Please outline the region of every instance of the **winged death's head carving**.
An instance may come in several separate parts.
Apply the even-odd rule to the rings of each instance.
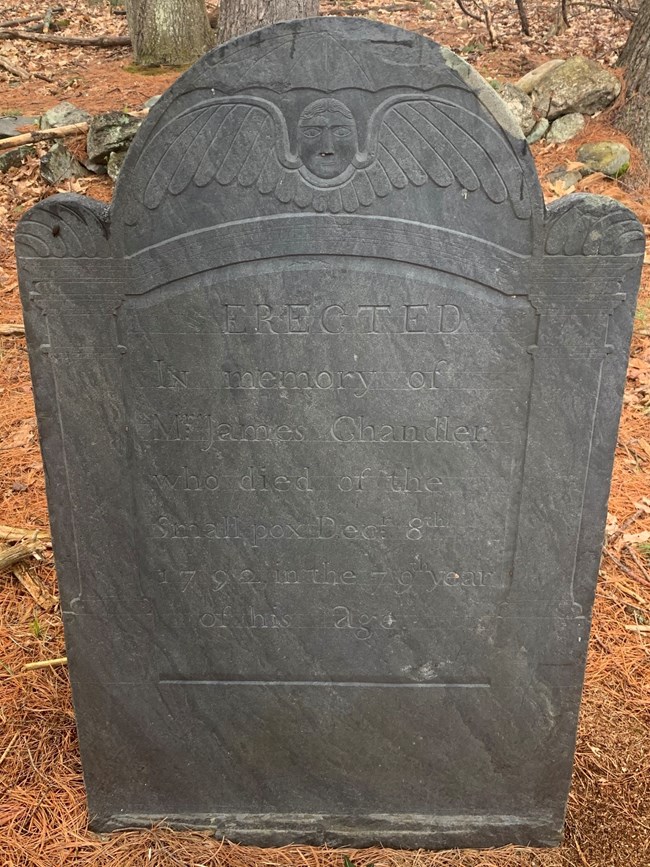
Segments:
[[[155,131],[144,153],[153,151],[161,156],[146,175],[142,199],[148,209],[156,209],[167,195],[178,195],[193,184],[201,188],[213,182],[255,188],[263,195],[274,195],[279,201],[322,212],[353,212],[410,184],[420,186],[430,182],[442,188],[457,184],[462,192],[480,190],[495,204],[509,199],[516,214],[523,219],[531,215],[522,166],[507,136],[484,118],[478,99],[474,111],[434,92],[390,96],[375,109],[368,120],[365,146],[361,150],[354,112],[340,100],[325,97],[309,103],[301,112],[295,129],[289,130],[283,113],[274,103],[259,97],[238,95],[208,99],[178,114]]]

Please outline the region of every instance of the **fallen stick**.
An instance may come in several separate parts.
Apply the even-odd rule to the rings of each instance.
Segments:
[[[24,325],[16,323],[8,323],[4,324],[0,323],[0,336],[20,336],[24,335],[25,331]]]
[[[13,28],[25,24],[29,24],[35,22],[41,22],[43,19],[43,14],[38,15],[33,15],[25,17],[8,20],[0,21],[0,29]],[[54,7],[51,11],[56,14],[61,13],[64,11],[63,7]]]
[[[127,36],[110,36],[88,37],[59,36],[51,34],[42,34],[16,30],[0,30],[0,39],[22,39],[60,45],[85,46],[92,46],[106,48],[127,46],[131,45],[131,39]]]
[[[26,71],[15,66],[8,61],[4,57],[0,56],[0,67],[24,81],[28,79],[30,75]]]
[[[63,665],[67,665],[67,657],[62,657],[51,659],[24,664],[23,671],[28,671],[37,670],[49,667],[54,667]]]
[[[21,145],[87,132],[89,126],[88,122],[81,122],[79,123],[46,130],[38,130],[2,139],[0,139],[0,149],[15,147]]]
[[[641,583],[649,587],[650,587],[650,581],[647,580],[642,576],[635,575],[631,570],[609,551],[607,547],[603,547],[603,554],[609,557],[616,566],[626,575],[636,583]]]
[[[640,633],[650,633],[650,625],[628,625],[624,626],[626,630]]]
[[[0,139],[0,150],[26,144],[87,132],[89,127],[88,122],[80,122],[80,123],[43,130],[38,130],[2,139]],[[149,109],[143,109],[134,111],[128,112],[129,116],[137,118],[145,117],[149,114]]]
[[[51,27],[53,15],[53,9],[49,8],[47,11],[43,20],[42,31],[45,34],[49,33]]]
[[[22,561],[36,554],[43,544],[36,541],[29,541],[31,542],[18,543],[0,551],[0,573],[11,568]]]
[[[21,541],[26,540],[33,541],[37,540],[48,543],[52,540],[48,531],[36,528],[27,529],[14,527],[5,525],[0,525],[0,540],[5,541]]]
[[[23,563],[18,565],[12,569],[12,574],[34,601],[39,606],[47,611],[53,609],[57,604],[58,598],[51,593],[43,581]]]

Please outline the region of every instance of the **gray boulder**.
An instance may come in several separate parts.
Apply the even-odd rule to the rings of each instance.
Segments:
[[[516,82],[516,86],[526,94],[530,95],[539,84],[543,78],[555,69],[563,64],[566,61],[562,59],[556,59],[547,61],[529,72]]]
[[[89,174],[82,164],[69,152],[63,142],[59,141],[54,144],[40,160],[40,175],[48,184],[56,185],[66,178],[82,177]]]
[[[609,141],[589,143],[580,147],[577,152],[577,159],[584,164],[583,174],[590,174],[596,172],[600,172],[607,176],[614,178],[620,177],[628,170],[630,162],[630,152],[625,146],[617,142]]]
[[[532,100],[528,95],[512,84],[503,84],[498,87],[498,91],[499,95],[519,124],[524,134],[528,135],[535,125],[535,118],[533,112],[533,104]]]
[[[112,152],[127,150],[141,124],[141,120],[123,112],[114,111],[96,115],[90,123],[87,139],[87,153],[90,161],[105,164]]]
[[[6,138],[21,134],[21,127],[29,126],[37,123],[39,118],[31,116],[8,116],[0,117],[0,138]]]
[[[21,166],[26,158],[35,154],[35,148],[31,145],[25,145],[20,147],[8,150],[0,153],[0,173],[4,173],[11,168]]]
[[[610,105],[620,93],[621,85],[616,76],[596,62],[577,55],[546,74],[532,92],[533,101],[537,111],[551,120],[569,113],[578,113],[592,115]]]
[[[65,126],[83,122],[89,122],[93,116],[89,113],[82,109],[78,108],[71,103],[66,101],[62,101],[44,113],[40,119],[40,129],[45,130],[61,126]]]
[[[578,113],[571,113],[558,118],[551,124],[550,129],[546,137],[546,142],[558,144],[568,141],[576,136],[584,129],[585,123],[583,115]]]
[[[526,138],[529,145],[535,143],[543,138],[549,130],[550,124],[547,118],[540,118],[535,125],[533,129]]]

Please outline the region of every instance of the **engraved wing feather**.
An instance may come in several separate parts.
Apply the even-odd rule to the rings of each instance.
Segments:
[[[161,155],[144,189],[143,202],[150,209],[155,209],[168,194],[179,195],[192,183],[201,188],[216,180],[222,186],[236,181],[244,187],[256,185],[261,193],[274,192],[281,201],[290,201],[289,192],[296,182],[292,179],[298,164],[290,152],[284,119],[280,111],[268,101],[249,97],[226,97],[205,102],[180,114],[155,134],[154,142]]]
[[[477,112],[437,95],[411,95],[404,97],[393,97],[379,106],[371,119],[368,137],[367,158],[373,156],[377,162],[368,165],[366,171],[376,195],[386,195],[386,177],[393,188],[403,188],[408,182],[420,187],[429,180],[441,187],[448,187],[455,181],[464,189],[470,191],[482,190],[492,202],[501,203],[509,199],[517,216],[524,218],[530,216],[530,203],[525,192],[523,169],[509,140]],[[377,175],[376,166],[383,168],[383,175]]]
[[[340,183],[323,186],[303,175],[301,158],[291,153],[285,119],[279,108],[266,99],[244,96],[222,97],[207,100],[179,114],[154,134],[153,143],[160,157],[144,186],[142,202],[153,211],[168,194],[179,195],[192,183],[201,188],[215,181],[223,186],[236,182],[243,187],[256,187],[261,194],[273,194],[280,202],[321,211],[352,213],[408,185],[422,186],[430,181],[443,188],[456,183],[469,192],[481,189],[493,203],[509,201],[518,217],[530,216],[530,201],[521,164],[509,139],[497,128],[482,117],[478,99],[475,111],[437,93],[392,96],[377,107],[370,118],[365,151],[356,155],[351,171]]]

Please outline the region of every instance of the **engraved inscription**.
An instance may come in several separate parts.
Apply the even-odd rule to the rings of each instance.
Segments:
[[[243,274],[213,294],[209,280],[186,316],[193,330],[177,335],[170,326],[177,295],[161,301],[161,314],[139,307],[133,373],[139,388],[133,427],[143,505],[141,543],[148,559],[162,566],[153,593],[158,607],[193,627],[188,635],[210,656],[213,645],[225,649],[231,630],[251,630],[281,668],[294,639],[322,654],[342,672],[355,667],[340,655],[348,642],[379,647],[396,635],[417,635],[428,653],[445,654],[446,621],[473,616],[495,603],[507,582],[510,519],[525,422],[525,396],[530,374],[534,315],[523,321],[521,304],[502,300],[468,308],[462,294],[412,285],[406,292],[396,277],[390,292],[374,292],[369,278],[362,293],[341,287],[348,276],[311,271],[312,292],[297,289],[300,272],[269,288]],[[507,419],[493,407],[511,404]],[[495,378],[497,364],[510,371]]]
[[[389,302],[378,304],[351,304],[342,300],[338,303],[315,304],[311,303],[292,303],[224,304],[222,315],[218,324],[225,335],[270,335],[345,334],[444,335],[459,332],[463,319],[462,309],[456,304],[394,304]]]

